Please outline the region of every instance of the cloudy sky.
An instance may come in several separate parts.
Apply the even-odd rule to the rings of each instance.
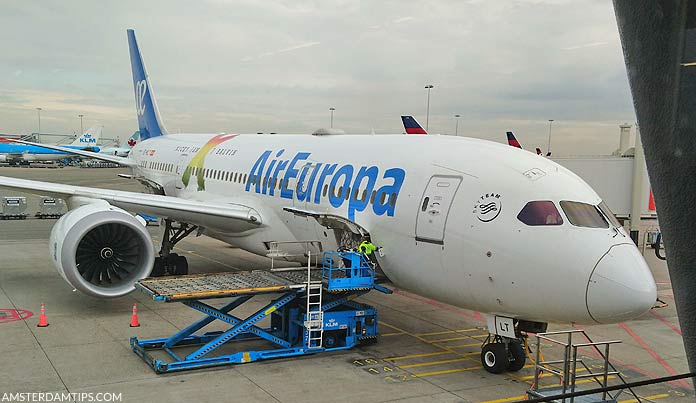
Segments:
[[[37,107],[42,107],[42,133],[72,133],[79,130],[79,114],[84,114],[84,126],[104,124],[104,137],[127,138],[137,127],[125,29],[135,28],[164,120],[170,132],[309,132],[329,125],[329,107],[335,107],[335,126],[351,133],[402,133],[400,114],[412,114],[425,126],[427,84],[432,84],[429,131],[454,134],[455,114],[460,114],[458,134],[504,142],[505,130],[513,130],[525,148],[546,147],[549,119],[554,119],[552,146],[555,155],[611,153],[618,145],[618,124],[635,120],[613,8],[610,0],[440,0],[360,1],[336,0],[78,1],[49,1],[3,0],[0,7],[0,133],[24,133],[37,131]]]

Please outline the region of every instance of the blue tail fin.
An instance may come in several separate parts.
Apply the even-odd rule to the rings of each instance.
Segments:
[[[136,40],[134,30],[128,29],[127,31],[135,95],[136,105],[136,109],[141,139],[145,140],[149,138],[167,134],[166,130],[161,120],[150,81]]]
[[[407,134],[428,134],[413,117],[414,116],[401,116],[403,124]]]

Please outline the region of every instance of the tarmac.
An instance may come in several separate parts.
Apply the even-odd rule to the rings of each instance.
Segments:
[[[502,403],[523,399],[533,380],[534,366],[530,362],[519,372],[494,375],[483,370],[479,360],[481,342],[488,336],[482,314],[443,304],[393,287],[394,295],[372,292],[358,300],[378,308],[381,336],[378,342],[345,351],[158,375],[129,348],[129,337],[152,338],[167,337],[200,318],[200,314],[178,303],[158,303],[137,292],[112,300],[98,300],[72,290],[52,266],[48,250],[48,237],[55,220],[30,219],[0,222],[0,399],[15,392],[114,393],[125,402],[160,402],[183,401],[210,402],[441,402]],[[665,262],[658,260],[650,249],[644,254],[657,280],[660,305],[636,321],[614,324],[582,327],[594,341],[623,340],[611,348],[611,361],[628,382],[688,372],[673,296]],[[176,252],[187,256],[191,273],[260,269],[269,268],[271,261],[206,237],[190,236],[178,244]],[[51,169],[1,167],[0,175],[87,186],[139,191],[137,182],[115,176],[126,170],[110,168],[94,169],[69,168]],[[642,387],[633,389],[644,401],[694,402],[694,385],[688,380]],[[603,362],[589,348],[580,352],[589,368],[595,370]],[[37,327],[40,303],[45,303],[49,327]],[[140,328],[129,327],[133,302],[138,304]],[[29,216],[38,211],[38,196],[27,195]],[[242,313],[251,313],[271,297],[241,306]],[[546,359],[560,358],[562,352],[544,343]],[[547,386],[559,383],[559,378],[545,372],[540,383]],[[638,401],[626,391],[617,400],[625,403]],[[149,227],[157,244],[163,227]],[[572,324],[549,326],[549,330],[572,330]],[[0,189],[0,196],[16,196],[22,193]],[[582,387],[598,387],[592,379],[583,379]],[[617,376],[612,376],[609,385],[619,382]],[[226,328],[211,324],[211,330]]]

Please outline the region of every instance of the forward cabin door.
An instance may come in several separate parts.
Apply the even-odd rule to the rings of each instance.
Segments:
[[[417,215],[415,234],[416,241],[420,241],[442,245],[444,240],[444,233],[450,209],[456,193],[463,179],[458,176],[436,175],[431,177],[422,196]]]

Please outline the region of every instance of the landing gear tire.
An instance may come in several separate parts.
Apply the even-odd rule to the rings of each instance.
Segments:
[[[150,274],[151,277],[158,277],[170,275],[184,275],[188,274],[188,263],[186,257],[173,253],[166,257],[159,256],[155,258],[153,269]]]
[[[150,274],[150,277],[160,277],[165,275],[165,267],[164,258],[157,256],[159,257],[155,257],[153,268]]]
[[[173,265],[174,267],[172,273],[174,275],[184,275],[188,274],[188,263],[186,257],[177,255],[172,259],[173,261]]]
[[[509,365],[507,370],[511,372],[515,372],[521,370],[524,366],[526,362],[526,356],[524,348],[521,342],[517,340],[513,340],[508,343],[508,347]]]
[[[507,370],[510,365],[510,360],[504,343],[490,343],[483,346],[481,354],[481,361],[484,368],[487,371],[494,374],[499,374]]]

